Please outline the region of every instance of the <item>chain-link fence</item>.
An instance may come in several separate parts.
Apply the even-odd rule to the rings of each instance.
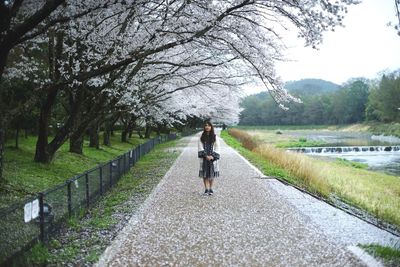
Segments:
[[[44,192],[39,193],[36,197],[30,198],[0,210],[0,265],[6,264],[6,261],[10,260],[21,251],[28,249],[39,240],[45,242],[49,239],[68,217],[78,212],[83,208],[86,209],[117,182],[140,158],[154,148],[155,145],[170,140],[176,139],[176,134],[170,134],[156,137],[140,145],[115,159],[94,168],[74,177],[59,185]]]

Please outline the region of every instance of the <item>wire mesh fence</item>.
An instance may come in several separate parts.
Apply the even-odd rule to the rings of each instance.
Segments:
[[[60,227],[66,219],[83,209],[87,209],[118,181],[141,157],[151,151],[157,144],[176,139],[176,134],[170,134],[168,135],[158,136],[112,160],[76,176],[57,186],[46,191],[38,193],[37,196],[18,202],[6,208],[0,209],[0,265],[3,265],[14,257],[20,252],[29,249],[38,241],[46,242]]]

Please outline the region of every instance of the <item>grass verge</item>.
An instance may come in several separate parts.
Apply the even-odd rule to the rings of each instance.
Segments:
[[[345,202],[360,208],[381,219],[399,227],[400,223],[400,183],[399,177],[384,174],[353,167],[354,166],[341,162],[327,162],[308,157],[301,154],[290,153],[269,144],[261,144],[254,140],[250,135],[245,132],[240,130],[230,129],[230,133],[240,140],[239,141],[224,131],[221,135],[227,143],[236,149],[258,167],[267,175],[279,177],[291,183],[324,197],[329,201],[332,196],[337,196]],[[251,150],[245,148],[250,146]]]
[[[395,249],[391,247],[377,245],[375,244],[370,244],[368,245],[360,245],[361,249],[362,248],[370,254],[375,257],[379,259],[383,262],[385,266],[395,267],[396,266],[400,266],[400,249]]]
[[[96,262],[105,249],[111,242],[111,241],[126,224],[131,216],[145,200],[169,169],[180,153],[179,147],[186,145],[182,139],[177,140],[158,145],[150,153],[145,155],[130,171],[128,174],[124,175],[107,195],[98,201],[94,206],[85,213],[81,213],[80,216],[70,218],[67,223],[56,237],[46,246],[39,244],[19,258],[13,265],[16,266],[89,266]]]

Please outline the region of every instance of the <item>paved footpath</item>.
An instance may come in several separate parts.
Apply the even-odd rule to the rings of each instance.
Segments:
[[[140,209],[102,255],[96,266],[366,266],[363,262],[341,243],[332,241],[317,224],[313,223],[310,219],[274,189],[266,185],[265,180],[257,179],[261,175],[232,149],[221,140],[221,176],[215,181],[215,196],[202,196],[203,190],[202,180],[198,177],[197,136],[191,138],[188,145],[162,180]]]

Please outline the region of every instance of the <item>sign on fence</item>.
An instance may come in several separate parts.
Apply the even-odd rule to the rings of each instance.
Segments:
[[[40,200],[36,199],[31,202],[26,203],[24,207],[24,219],[25,223],[26,223],[38,217],[39,215],[39,201]]]

